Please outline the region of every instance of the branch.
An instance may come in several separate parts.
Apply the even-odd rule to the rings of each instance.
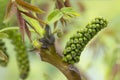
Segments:
[[[44,49],[40,50],[40,55],[42,60],[51,64],[56,67],[66,76],[68,80],[81,80],[80,73],[78,69],[76,67],[65,62],[63,62],[62,57],[61,57],[57,54],[54,46],[52,46],[48,49],[50,50],[46,49]]]

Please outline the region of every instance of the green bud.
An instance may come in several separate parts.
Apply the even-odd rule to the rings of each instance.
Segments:
[[[76,52],[75,51],[71,51],[71,54],[73,57],[76,56]]]
[[[70,39],[70,43],[73,43],[75,41],[72,39]]]
[[[80,41],[76,38],[74,41],[74,43],[78,43]]]
[[[84,36],[88,39],[90,40],[92,37],[89,33],[85,33]]]
[[[82,43],[84,41],[83,38],[79,38],[79,43]]]
[[[76,62],[73,60],[71,60],[67,63],[74,64]]]
[[[68,60],[71,60],[72,58],[72,56],[70,55],[66,55],[66,59]]]
[[[71,48],[73,51],[76,47],[76,45],[74,44],[73,45],[72,43]]]
[[[79,56],[75,56],[77,57],[74,57],[75,62],[79,62]]]

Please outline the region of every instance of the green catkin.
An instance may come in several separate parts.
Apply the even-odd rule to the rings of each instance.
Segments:
[[[70,38],[66,45],[64,50],[63,53],[63,61],[64,61],[70,64],[75,64],[73,63],[79,62],[80,58],[79,60],[80,55],[84,48],[91,39],[100,31],[101,31],[101,29],[105,28],[107,25],[107,21],[105,19],[101,18],[95,18],[92,22],[87,25],[86,26],[85,28],[78,31],[77,32],[76,34],[71,37]]]
[[[7,53],[5,44],[2,40],[1,38],[0,41],[0,50],[6,55],[7,59],[8,60],[0,60],[0,65],[4,67],[6,67],[9,61],[9,57]]]
[[[22,42],[22,39],[20,34],[16,32],[12,31],[9,31],[9,36],[10,34],[9,38],[11,39],[12,43],[15,47],[16,55],[17,62],[20,74],[20,78],[24,80],[25,79],[26,79],[29,73],[30,67],[28,56],[26,49],[25,45],[24,47],[24,42]]]

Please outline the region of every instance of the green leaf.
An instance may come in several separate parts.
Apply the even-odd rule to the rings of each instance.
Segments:
[[[8,37],[9,36],[5,33],[0,33],[0,39]]]
[[[36,17],[30,13],[22,11],[20,12],[23,13],[25,15],[38,21],[42,24],[47,24],[45,22],[40,19]]]
[[[72,7],[65,7],[60,10],[64,13],[62,14],[71,15],[72,17],[72,15],[76,16],[80,16],[80,14],[75,11]]]
[[[48,23],[53,23],[59,20],[63,15],[63,13],[59,10],[57,9],[55,10],[49,14],[47,19]]]
[[[43,36],[45,32],[44,29],[40,26],[39,21],[34,19],[30,17],[25,15],[26,14],[22,14],[25,20],[26,21],[27,21],[31,28],[32,27],[33,28],[35,32],[37,32],[40,36],[44,37]]]

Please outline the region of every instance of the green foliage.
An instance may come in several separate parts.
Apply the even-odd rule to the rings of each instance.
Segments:
[[[78,16],[81,15],[75,11],[72,7],[65,7],[60,10],[65,14]]]
[[[47,19],[48,23],[53,23],[61,19],[62,18],[68,20],[73,17],[78,16],[80,15],[75,11],[75,10],[70,7],[65,7],[59,10],[60,9],[57,9],[55,10],[49,14]]]
[[[101,18],[95,18],[90,24],[86,25],[86,27],[85,28],[78,31],[77,32],[76,34],[71,37],[70,38],[70,39],[67,43],[64,50],[63,54],[64,54],[63,60],[66,62],[71,63],[69,64],[73,64],[80,61],[79,60],[80,55],[84,48],[87,44],[99,31],[107,26],[107,21],[105,19]]]
[[[49,14],[47,19],[48,23],[53,23],[59,20],[63,15],[61,11],[57,9],[55,10]]]
[[[42,38],[45,32],[44,30],[39,23],[40,22],[34,19],[29,17],[30,16],[23,15],[24,19],[30,24],[30,28],[31,26],[37,34],[38,33]]]
[[[79,14],[71,7],[65,7],[61,9],[61,10],[63,14],[63,19],[68,20],[69,20],[73,17],[81,15]]]

